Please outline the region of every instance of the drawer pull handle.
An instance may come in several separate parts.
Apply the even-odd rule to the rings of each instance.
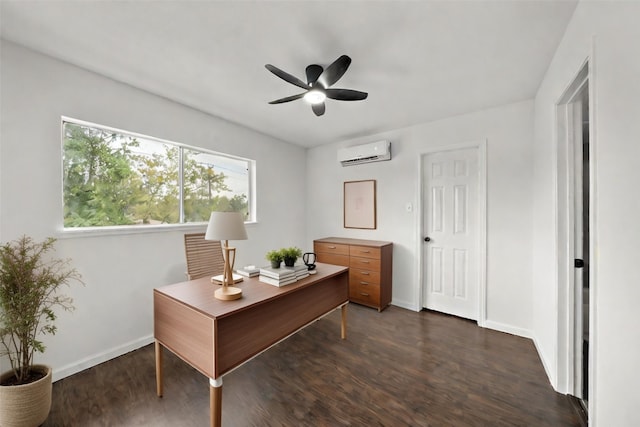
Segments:
[[[369,282],[361,281],[360,284],[365,285],[369,285]]]
[[[328,246],[329,249],[336,249],[336,247],[334,246]]]
[[[368,298],[369,294],[367,293],[361,292],[360,294],[363,296],[367,296]]]
[[[359,261],[364,264],[368,264],[371,262],[367,261]]]
[[[369,275],[369,272],[363,271],[361,271],[361,274],[364,275]]]
[[[370,253],[370,251],[366,250],[367,251],[362,250],[361,253]]]

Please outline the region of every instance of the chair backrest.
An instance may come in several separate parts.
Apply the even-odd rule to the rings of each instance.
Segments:
[[[184,240],[187,268],[187,275],[189,280],[193,280],[202,277],[220,275],[224,273],[224,262],[221,245],[220,241],[204,240],[205,233],[184,234]]]

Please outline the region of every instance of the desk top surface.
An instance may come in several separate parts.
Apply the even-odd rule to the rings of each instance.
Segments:
[[[203,313],[212,318],[220,318],[270,300],[304,288],[324,280],[348,271],[348,268],[336,265],[316,263],[316,269],[317,273],[292,284],[281,287],[274,286],[259,281],[257,276],[251,278],[245,277],[243,281],[233,286],[242,289],[242,298],[230,301],[219,300],[214,297],[214,292],[220,285],[211,283],[210,278],[206,277],[165,286],[154,289],[154,293],[166,296]]]

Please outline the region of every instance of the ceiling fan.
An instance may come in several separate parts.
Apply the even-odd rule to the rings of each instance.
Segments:
[[[342,55],[325,69],[321,65],[313,64],[306,67],[306,83],[301,80],[270,64],[264,66],[271,72],[282,79],[305,90],[305,92],[299,94],[286,97],[269,102],[269,104],[278,104],[288,102],[302,98],[311,103],[313,112],[318,116],[322,116],[325,112],[325,104],[324,102],[326,98],[344,101],[355,101],[367,99],[368,93],[349,89],[343,89],[331,88],[344,74],[348,68],[351,62],[351,58],[346,55]]]

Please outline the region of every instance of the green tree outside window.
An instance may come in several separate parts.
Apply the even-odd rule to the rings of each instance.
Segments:
[[[162,224],[176,224],[182,222],[206,222],[211,211],[238,211],[249,217],[248,195],[249,191],[249,161],[225,156],[152,139],[144,138],[102,128],[64,121],[63,162],[64,224],[65,228]],[[183,165],[180,177],[180,161]]]

